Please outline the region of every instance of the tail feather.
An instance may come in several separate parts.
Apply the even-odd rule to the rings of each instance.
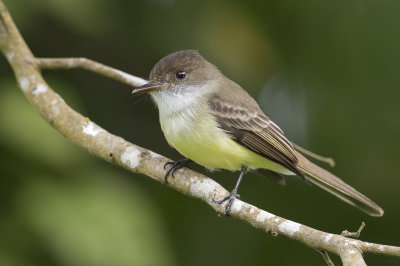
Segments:
[[[297,168],[305,175],[306,179],[325,190],[331,193],[346,202],[360,209],[366,213],[372,216],[383,216],[384,210],[371,200],[350,186],[334,175],[327,171],[314,164],[308,160],[303,156],[300,153],[296,152],[296,156],[298,159]]]

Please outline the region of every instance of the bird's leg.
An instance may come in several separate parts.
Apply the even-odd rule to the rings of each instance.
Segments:
[[[179,170],[180,168],[184,167],[189,163],[193,161],[187,158],[183,158],[183,159],[175,161],[176,162],[169,162],[165,163],[164,168],[165,170],[167,165],[171,165],[171,166],[167,171],[164,178],[165,179],[165,183],[168,183],[168,178],[170,174],[171,174],[174,179],[174,175],[175,171]]]
[[[213,202],[218,203],[216,204],[221,204],[226,201],[228,201],[225,210],[225,216],[229,216],[229,213],[234,200],[236,199],[240,199],[240,195],[238,194],[237,193],[238,189],[243,177],[247,170],[247,167],[242,165],[240,174],[234,189],[232,191],[229,195],[225,197],[220,200],[214,200],[213,198]]]

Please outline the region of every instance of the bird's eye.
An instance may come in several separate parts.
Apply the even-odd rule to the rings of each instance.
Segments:
[[[176,78],[179,79],[184,79],[186,76],[188,74],[184,71],[180,71],[176,72]]]

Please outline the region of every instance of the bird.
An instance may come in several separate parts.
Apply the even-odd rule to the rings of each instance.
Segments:
[[[258,170],[265,171],[270,176],[279,181],[286,175],[296,175],[307,181],[316,185],[372,216],[382,216],[384,212],[381,207],[333,174],[313,163],[300,153],[299,148],[286,138],[283,132],[261,109],[255,100],[239,85],[227,77],[214,65],[208,61],[195,50],[182,50],[167,55],[157,62],[152,69],[149,76],[149,82],[132,90],[132,94],[149,93],[158,107],[161,128],[168,143],[180,153],[184,158],[174,162],[167,162],[164,168],[171,164],[165,175],[165,182],[169,182],[167,178],[177,170],[185,166],[190,162],[194,162],[205,167],[210,170],[223,169],[241,172],[234,188],[229,195],[218,200],[212,199],[216,203],[221,204],[226,202],[225,215],[229,215],[234,200],[239,198],[238,189],[243,177],[248,170]]]

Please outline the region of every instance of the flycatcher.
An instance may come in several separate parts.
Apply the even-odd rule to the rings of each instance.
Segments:
[[[229,196],[214,202],[221,203],[227,201],[225,213],[227,216],[235,198],[239,198],[237,191],[243,176],[247,170],[264,169],[276,173],[273,178],[280,179],[280,175],[297,175],[324,189],[346,202],[360,209],[371,216],[382,216],[384,212],[378,205],[334,175],[312,163],[299,153],[294,146],[284,135],[281,129],[264,114],[255,100],[240,86],[223,75],[218,68],[203,58],[197,51],[189,50],[183,50],[168,55],[160,60],[153,68],[150,74],[149,83],[137,88],[133,89],[132,93],[148,92],[158,106],[161,127],[166,139],[170,145],[183,155],[185,159],[174,162],[165,175],[166,183],[169,174],[186,165],[188,161],[193,161],[210,169],[240,170],[239,178],[235,187]]]

